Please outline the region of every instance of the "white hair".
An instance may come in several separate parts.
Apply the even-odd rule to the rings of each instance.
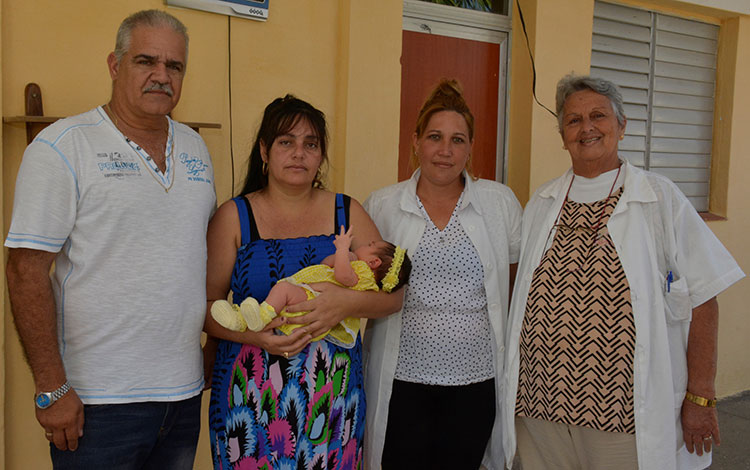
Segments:
[[[187,56],[189,39],[185,25],[175,17],[168,13],[160,10],[150,9],[152,10],[143,10],[132,14],[122,21],[117,32],[114,54],[118,62],[119,62],[129,49],[132,37],[132,32],[137,26],[160,27],[168,27],[177,33],[183,36],[185,43],[185,60],[187,63]]]

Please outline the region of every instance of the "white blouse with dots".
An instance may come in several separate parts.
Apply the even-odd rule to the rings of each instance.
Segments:
[[[469,241],[457,237],[448,244],[453,247],[472,247],[482,270],[475,270],[477,278],[437,267],[426,274],[413,271],[405,292],[407,299],[413,290],[418,290],[417,283],[429,285],[440,283],[432,292],[441,299],[453,301],[448,290],[461,283],[460,297],[476,299],[466,293],[471,290],[480,291],[472,281],[482,283],[489,326],[483,329],[491,339],[488,357],[493,367],[489,377],[495,377],[496,409],[500,409],[503,396],[503,378],[505,324],[509,294],[509,264],[518,262],[521,242],[521,207],[510,188],[494,181],[474,180],[464,171],[465,190],[450,221]],[[402,356],[433,361],[451,354],[431,354],[421,350],[412,355],[401,349],[411,347],[401,342],[406,314],[403,310],[388,316],[368,322],[364,343],[364,360],[367,409],[365,440],[365,458],[367,468],[379,468],[383,447],[392,387],[398,362]],[[418,169],[410,179],[374,192],[363,204],[385,239],[406,248],[410,257],[416,256],[428,238],[428,223],[417,202],[416,187],[421,173]],[[501,413],[496,413],[495,421],[483,464],[488,468],[503,468],[504,455],[502,446]],[[459,343],[456,338],[466,333],[461,329],[449,324],[439,326],[449,332],[443,334],[434,320],[423,321],[419,325],[426,325],[439,340]],[[468,259],[448,251],[442,257],[452,260],[451,269],[463,269],[471,263]],[[433,314],[437,312],[450,319],[464,318],[472,308],[451,310],[449,315],[430,308]],[[420,267],[430,269],[427,265],[439,262],[436,255],[425,262],[417,258]],[[472,345],[480,344],[479,338],[472,334]],[[447,343],[436,343],[432,348],[440,350]],[[439,302],[432,298],[426,305],[434,305]],[[429,309],[424,308],[416,316]],[[431,253],[440,253],[430,248]]]
[[[459,221],[455,209],[446,227],[441,232],[430,219],[418,197],[417,202],[426,222],[425,230],[417,248],[411,257],[413,267],[403,307],[399,354],[395,378],[404,381],[434,385],[462,385],[484,381],[494,377],[492,347],[482,264],[477,252]],[[456,206],[461,207],[462,194]]]

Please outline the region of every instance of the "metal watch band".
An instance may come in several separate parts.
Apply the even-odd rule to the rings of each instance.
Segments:
[[[715,398],[711,399],[695,395],[688,391],[686,394],[685,399],[697,405],[704,407],[708,407],[712,408],[716,407],[716,402],[717,402]]]
[[[67,393],[70,389],[70,385],[67,381],[57,389],[52,392],[52,398],[53,402],[57,400]]]
[[[45,409],[49,407],[68,392],[71,388],[67,380],[65,383],[55,390],[51,392],[41,392],[35,395],[35,403],[37,407],[41,409]]]

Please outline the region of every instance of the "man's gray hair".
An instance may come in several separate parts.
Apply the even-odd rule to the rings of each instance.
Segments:
[[[132,32],[137,26],[156,27],[169,27],[175,32],[183,36],[185,43],[185,60],[187,63],[187,56],[189,39],[185,25],[175,17],[170,14],[160,10],[152,9],[150,10],[143,10],[132,14],[122,21],[117,32],[114,54],[118,62],[119,62],[129,49],[132,36]]]
[[[622,96],[617,86],[612,82],[603,78],[588,76],[579,76],[570,74],[562,78],[557,84],[556,99],[556,110],[559,130],[562,134],[563,122],[563,108],[566,101],[570,95],[579,91],[590,90],[600,94],[608,98],[618,122],[622,127],[625,123],[625,116]]]

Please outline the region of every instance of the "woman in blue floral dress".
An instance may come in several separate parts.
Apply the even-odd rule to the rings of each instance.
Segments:
[[[306,316],[294,318],[276,318],[264,331],[236,333],[222,328],[207,314],[205,329],[210,336],[220,338],[214,362],[209,420],[214,469],[361,469],[365,411],[361,339],[349,350],[325,341],[311,341],[347,316],[378,317],[398,311],[403,295],[357,292],[328,285],[316,299],[296,305],[294,311],[311,310]],[[333,240],[339,226],[354,226],[354,247],[381,239],[375,225],[356,200],[321,189],[321,166],[327,162],[327,134],[324,114],[302,100],[289,95],[275,100],[266,108],[251,154],[247,180],[241,196],[222,204],[209,225],[208,238],[207,293],[210,307],[214,300],[223,299],[231,292],[233,302],[238,304],[248,296],[264,299],[275,282],[321,260],[335,251]],[[287,336],[273,332],[284,321],[307,324]]]

